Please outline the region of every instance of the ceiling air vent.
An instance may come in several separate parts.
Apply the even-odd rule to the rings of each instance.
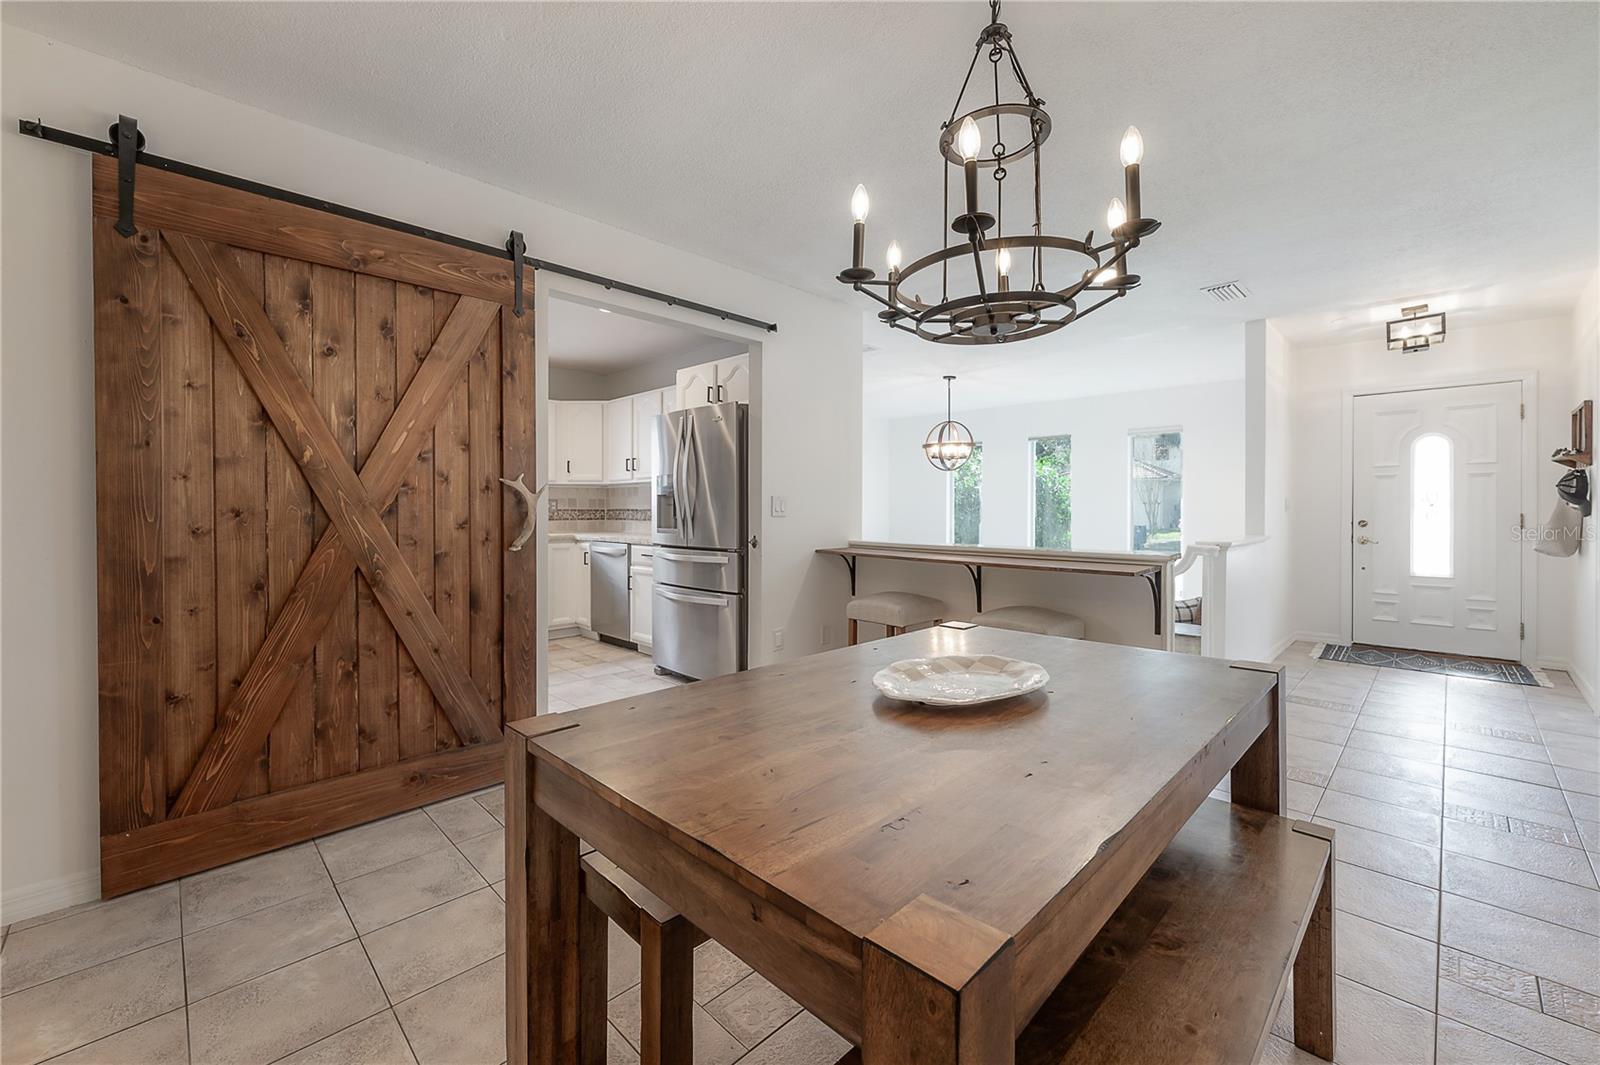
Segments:
[[[1247,288],[1238,280],[1205,287],[1203,291],[1215,302],[1227,304],[1242,301],[1249,298],[1250,294]]]

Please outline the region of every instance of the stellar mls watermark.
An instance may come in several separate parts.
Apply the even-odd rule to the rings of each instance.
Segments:
[[[1541,524],[1524,526],[1514,525],[1511,528],[1513,539],[1529,543],[1556,543],[1560,542],[1590,544],[1596,542],[1595,523],[1591,521],[1585,521],[1576,526],[1565,526]]]

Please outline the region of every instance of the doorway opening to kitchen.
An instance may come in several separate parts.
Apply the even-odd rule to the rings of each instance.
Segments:
[[[549,710],[564,711],[744,668],[746,661],[747,431],[751,373],[749,345],[733,338],[563,294],[551,294],[541,343],[548,357],[547,427],[547,567]]]

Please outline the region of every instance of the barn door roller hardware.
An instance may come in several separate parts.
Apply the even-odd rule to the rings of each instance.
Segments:
[[[262,196],[500,258],[510,250],[459,237],[365,211],[179,161],[143,152],[144,135],[136,130],[136,163]],[[774,333],[776,324],[591,272],[522,254],[518,258],[519,265],[557,274],[643,298]],[[119,171],[123,161],[117,144],[46,126],[41,120],[19,120],[19,133],[39,139],[119,159]],[[130,228],[132,184],[119,184],[126,198]],[[112,136],[120,142],[121,121],[112,131]]]
[[[134,209],[135,165],[139,153],[144,149],[145,137],[138,129],[137,119],[120,114],[118,122],[109,128],[108,135],[114,140],[118,164],[118,219],[114,227],[118,233],[125,237],[132,237],[136,231],[133,215]]]
[[[513,312],[516,317],[522,317],[524,312],[524,277],[525,241],[521,231],[511,230],[506,245],[506,249],[510,256],[513,264]]]

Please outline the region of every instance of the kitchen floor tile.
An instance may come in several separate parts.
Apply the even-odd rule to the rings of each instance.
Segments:
[[[496,786],[483,792],[475,793],[473,797],[481,805],[498,821],[503,824],[505,820],[504,809],[504,790],[502,786]]]
[[[1600,935],[1600,891],[1446,850],[1443,856],[1443,886],[1445,891],[1593,935]]]
[[[195,1061],[213,1065],[251,1065],[272,1061],[314,1043],[386,1008],[388,1003],[359,942],[349,942],[189,1005],[191,1048]]]
[[[746,1052],[747,1047],[725,1029],[710,1015],[705,1007],[695,1004],[692,1008],[693,1048],[692,1060],[695,1065],[731,1065]],[[608,1002],[607,1010],[609,1021],[635,1051],[639,1049],[641,1019],[640,988],[636,986]]]
[[[1443,765],[1443,745],[1357,729],[1353,731],[1347,743],[1347,749],[1365,750],[1404,758],[1432,765]]]
[[[1463,1024],[1447,1017],[1440,1017],[1438,1022],[1436,1059],[1437,1065],[1558,1065],[1554,1059]]]
[[[1525,1007],[1509,1000],[1445,979],[1439,983],[1439,1013],[1441,1018],[1449,1018],[1512,1043],[1556,1059],[1569,1065],[1589,1065],[1600,1060],[1600,1034]]]
[[[1446,767],[1467,770],[1482,774],[1501,777],[1546,786],[1558,786],[1557,770],[1548,763],[1517,758],[1448,746],[1446,750]]]
[[[8,934],[0,960],[0,994],[10,994],[179,937],[179,890],[175,883],[132,894],[57,920]]]
[[[1336,790],[1331,783],[1317,810],[1317,818],[1368,829],[1435,847],[1439,846],[1441,831],[1439,815],[1395,805]]]
[[[1597,885],[1593,871],[1581,850],[1513,834],[1509,832],[1455,820],[1447,819],[1444,824],[1443,845],[1445,851],[1458,853],[1562,880],[1586,888],[1595,889]]]
[[[460,852],[467,857],[484,881],[494,882],[505,878],[505,840],[503,827],[496,825],[491,832],[461,842],[457,845]]]
[[[187,934],[314,891],[329,882],[329,876],[315,844],[308,842],[184,878],[180,883],[183,930]]]
[[[501,954],[443,982],[396,1006],[394,1012],[420,1065],[498,1065],[506,1055],[505,983],[505,956]]]
[[[186,990],[190,1003],[355,938],[355,932],[335,888],[330,884],[315,892],[206,929],[184,938]]]
[[[1313,819],[1315,823],[1327,824],[1336,831],[1335,848],[1340,860],[1433,888],[1438,888],[1439,851],[1432,847],[1358,827],[1324,820],[1320,815]]]
[[[694,999],[703,1005],[737,984],[752,972],[751,968],[715,940],[709,940],[696,948],[694,963]]]
[[[1434,1008],[1437,967],[1437,947],[1431,938],[1424,939],[1346,912],[1335,922],[1337,971],[1342,976],[1432,1012]]]
[[[754,1047],[801,1011],[799,1004],[760,975],[753,972],[743,981],[709,1003],[707,1009],[720,1025],[747,1047]]]
[[[50,1059],[50,1065],[189,1065],[187,1017],[184,1010],[178,1009],[108,1036],[61,1056]]]
[[[741,1060],[740,1065],[833,1065],[850,1048],[850,1044],[807,1012],[802,1012]]]
[[[1440,942],[1459,949],[1595,995],[1600,995],[1600,939],[1531,917],[1447,892],[1442,899]]]
[[[1442,789],[1389,776],[1366,772],[1340,763],[1330,780],[1329,789],[1415,810],[1438,817],[1442,806]]]
[[[1388,776],[1442,789],[1443,779],[1443,765],[1423,762],[1383,752],[1347,747],[1343,751],[1338,761],[1339,767],[1347,767],[1377,775]]]
[[[1340,860],[1335,871],[1335,905],[1339,910],[1390,926],[1432,941],[1437,936],[1439,891],[1409,881],[1354,865]]]
[[[183,1006],[182,951],[176,939],[0,998],[0,1060],[9,1065],[28,1065],[85,1045]]]
[[[386,1010],[323,1039],[281,1060],[277,1065],[415,1065],[415,1060],[397,1019],[392,1011]]]
[[[468,795],[425,807],[425,811],[445,835],[453,842],[457,843],[483,834],[499,827],[499,822],[472,797]]]
[[[1337,1008],[1335,1018],[1336,1058],[1340,1065],[1397,1065],[1401,1063],[1429,1063],[1433,1062],[1435,1021],[1433,1013],[1339,976],[1336,997]]]
[[[338,883],[450,844],[449,840],[428,815],[420,809],[318,839],[317,846],[334,881]]]
[[[387,926],[362,938],[368,953],[389,999],[396,1004],[504,952],[505,905],[496,893],[487,887]]]
[[[364,935],[384,926],[482,888],[485,884],[468,859],[453,847],[444,847],[340,883],[337,887],[357,931]]]

